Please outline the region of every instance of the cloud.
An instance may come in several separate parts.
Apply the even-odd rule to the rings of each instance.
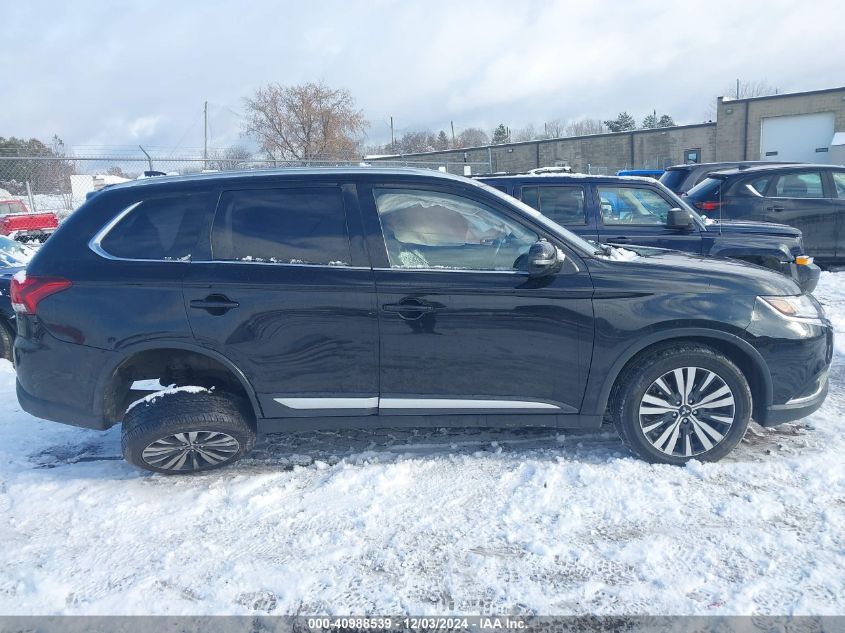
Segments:
[[[372,123],[369,139],[380,142],[389,137],[388,118],[393,115],[397,130],[479,126],[491,128],[501,121],[512,127],[554,119],[608,118],[625,109],[639,118],[654,109],[672,114],[679,123],[703,121],[716,94],[736,79],[765,80],[786,92],[842,85],[841,61],[845,56],[845,41],[838,26],[845,17],[845,6],[839,0],[730,2],[690,0],[667,7],[665,0],[631,0],[627,2],[451,1],[444,0],[298,3],[257,0],[242,4],[150,0],[107,10],[92,0],[66,4],[36,0],[12,5],[3,12],[6,40],[15,42],[0,58],[4,105],[0,134],[49,138],[56,132],[69,145],[88,143],[199,147],[202,143],[202,102],[210,101],[211,144],[217,146],[238,142],[244,98],[266,82],[294,83],[317,80],[350,89]]]

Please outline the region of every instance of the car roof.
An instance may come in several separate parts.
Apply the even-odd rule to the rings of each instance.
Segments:
[[[731,168],[713,171],[707,176],[717,175],[725,177],[747,174],[755,174],[776,173],[791,170],[837,169],[845,169],[844,165],[832,165],[801,163],[789,163],[785,164],[765,165],[757,165],[745,168]]]
[[[467,178],[430,169],[398,167],[384,167],[356,166],[354,167],[292,167],[264,169],[206,172],[183,175],[169,175],[144,178],[105,186],[100,191],[112,191],[130,189],[138,187],[153,187],[177,184],[185,184],[206,182],[247,183],[251,180],[274,178],[329,177],[344,176],[419,177],[455,181],[466,183],[471,181]]]
[[[653,178],[642,176],[626,176],[573,173],[565,174],[561,173],[553,174],[536,174],[479,176],[475,179],[485,182],[498,181],[504,182],[525,181],[533,181],[542,182],[547,184],[562,183],[570,183],[577,181],[633,182],[646,183],[653,184],[659,182]]]
[[[699,169],[708,169],[714,171],[719,167],[729,168],[736,167],[744,171],[754,166],[761,165],[766,165],[770,166],[780,164],[799,164],[797,163],[790,163],[763,161],[717,161],[719,162],[697,163],[691,163],[675,165],[666,168],[666,171],[691,171]]]

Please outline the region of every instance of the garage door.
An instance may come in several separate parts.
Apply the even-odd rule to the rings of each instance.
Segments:
[[[818,163],[829,163],[828,151],[834,132],[834,113],[829,113],[821,113],[763,118],[761,125],[761,160],[780,161],[792,161]]]

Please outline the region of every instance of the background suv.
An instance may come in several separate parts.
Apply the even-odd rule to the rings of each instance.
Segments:
[[[829,263],[845,259],[845,167],[817,165],[782,165],[755,167],[743,170],[733,169],[714,172],[689,192],[686,199],[699,210],[713,217],[741,220],[755,220],[788,224],[802,230],[806,251],[821,263]]]
[[[101,430],[122,422],[123,456],[144,469],[167,473],[193,472],[231,463],[248,452],[257,432],[347,426],[536,426],[596,428],[608,415],[628,447],[644,459],[673,464],[722,458],[741,440],[751,416],[765,426],[799,418],[817,409],[826,397],[833,331],[818,303],[784,275],[737,262],[701,258],[660,250],[638,254],[591,245],[521,202],[476,181],[424,171],[364,168],[225,173],[139,180],[102,190],[71,215],[11,285],[19,332],[14,348],[19,402],[26,411],[44,418]]]
[[[682,194],[687,192],[708,176],[711,172],[731,168],[744,169],[758,165],[772,165],[785,163],[762,161],[728,161],[726,162],[696,163],[671,166],[662,173],[659,178],[660,182],[676,194]]]
[[[757,222],[715,222],[702,217],[664,186],[649,178],[632,178],[573,174],[543,177],[527,175],[503,177],[484,177],[480,180],[524,202],[585,239],[617,245],[641,245],[675,249],[696,254],[739,259],[781,272],[792,278],[807,292],[815,290],[821,271],[804,252],[800,231],[785,225]]]

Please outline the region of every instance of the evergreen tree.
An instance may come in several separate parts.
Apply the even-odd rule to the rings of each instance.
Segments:
[[[650,129],[658,127],[658,118],[655,112],[646,116],[643,120],[641,124],[641,129]]]
[[[508,142],[508,132],[506,126],[501,122],[495,129],[493,133],[492,140],[492,144],[502,144]]]
[[[657,122],[656,127],[664,128],[665,127],[672,127],[677,125],[671,116],[664,113]]]
[[[436,141],[435,146],[437,150],[444,150],[449,149],[450,145],[449,139],[445,131],[441,130],[438,135]]]
[[[605,126],[612,132],[617,132],[635,130],[636,128],[636,121],[631,115],[626,112],[621,112],[616,118],[616,119],[604,121]]]

